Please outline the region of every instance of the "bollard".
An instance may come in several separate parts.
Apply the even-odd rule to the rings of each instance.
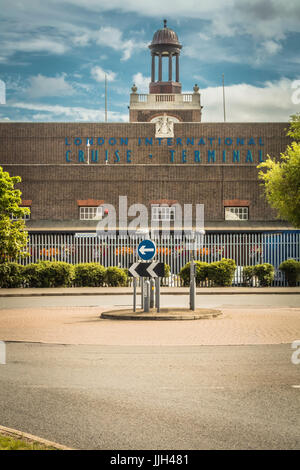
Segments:
[[[149,313],[150,309],[150,281],[148,280],[144,282],[145,289],[144,290],[144,312]]]
[[[140,278],[141,294],[141,309],[145,308],[144,307],[144,278],[142,277]]]
[[[136,312],[136,296],[137,284],[137,280],[135,276],[133,279],[133,312]]]
[[[157,313],[161,312],[160,311],[160,279],[158,276],[155,280],[156,284],[155,295],[155,306],[157,310]]]
[[[150,283],[150,309],[154,307],[155,291],[155,282],[153,278],[151,278]]]

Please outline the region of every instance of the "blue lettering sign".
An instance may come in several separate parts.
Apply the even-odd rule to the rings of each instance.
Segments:
[[[208,150],[208,162],[212,161],[211,160],[211,158],[214,163],[216,160],[215,150]]]
[[[259,162],[264,162],[265,160],[264,161],[262,150],[259,150]]]
[[[233,150],[233,162],[240,162],[240,152],[239,150],[235,151],[237,150]]]
[[[66,162],[70,162],[71,161],[70,156],[71,151],[69,150],[67,151],[66,152]]]
[[[194,161],[197,162],[201,162],[200,152],[199,150],[195,150],[194,153]]]
[[[251,150],[248,150],[247,153],[246,159],[246,163],[248,162],[252,162],[253,164],[253,158]]]
[[[98,160],[98,150],[92,150],[91,153],[91,161],[93,162],[97,162]]]
[[[173,163],[174,162],[174,158],[175,150],[169,150],[171,154],[171,160],[169,160]]]

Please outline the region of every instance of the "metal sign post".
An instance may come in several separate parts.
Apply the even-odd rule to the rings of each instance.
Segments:
[[[190,310],[195,310],[196,298],[195,271],[195,264],[194,262],[193,255],[192,253],[192,258],[190,262]]]
[[[136,312],[136,298],[137,284],[137,280],[134,276],[133,281],[133,311]]]
[[[155,279],[156,286],[155,293],[155,306],[157,310],[157,313],[161,312],[160,311],[160,279],[159,277]]]
[[[141,308],[144,309],[144,312],[149,312],[151,308],[156,307],[159,313],[160,307],[160,277],[165,277],[165,267],[164,263],[157,261],[153,261],[151,262],[138,262],[132,263],[128,270],[129,276],[134,277],[133,286],[134,293],[133,294],[133,307],[134,313],[136,310],[136,278],[139,277],[141,278]],[[144,281],[144,278],[152,278],[149,280]]]

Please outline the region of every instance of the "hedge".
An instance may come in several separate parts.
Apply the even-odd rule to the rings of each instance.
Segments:
[[[105,267],[97,263],[81,263],[74,266],[75,273],[74,282],[75,287],[98,287],[104,285],[105,278],[105,274],[106,270]]]
[[[243,269],[243,282],[246,286],[250,286],[252,285],[252,281],[254,276],[254,266],[244,266]]]
[[[41,262],[30,264],[24,267],[24,272],[25,280],[29,288],[30,287],[64,287],[71,286],[74,276],[74,269],[73,265],[63,262],[39,261]]]
[[[300,261],[297,261],[293,259],[289,259],[287,260],[286,260],[280,264],[279,269],[284,272],[287,281],[289,286],[296,286],[299,281],[300,283]]]
[[[254,271],[253,269],[254,275],[258,278],[259,284],[260,286],[265,287],[270,286],[274,279],[275,272],[274,268],[271,264],[267,263],[263,263],[265,264],[259,264],[254,266]]]
[[[0,263],[0,288],[15,288],[22,287],[24,283],[24,266],[14,262]]]
[[[126,286],[128,282],[128,275],[127,273],[124,269],[116,267],[108,267],[105,272],[105,283],[109,286],[115,287]]]
[[[262,287],[266,287],[271,285],[274,279],[275,271],[274,267],[268,263],[259,264],[254,266],[247,266],[243,267],[243,280],[246,285],[251,285],[251,281],[255,276],[257,278],[260,286]]]
[[[208,264],[208,277],[212,282],[214,286],[231,286],[236,268],[236,264],[234,260],[224,258],[220,261],[215,262]]]
[[[220,261],[214,262],[209,264],[205,262],[195,261],[195,265],[196,283],[198,285],[206,280],[210,281],[212,285],[219,286],[230,286],[232,283],[236,267],[236,264],[234,260],[224,258]],[[188,286],[190,282],[190,263],[187,263],[181,270],[179,274],[180,277],[183,281],[185,286]]]
[[[196,281],[196,285],[200,285],[200,283],[205,281],[208,277],[208,269],[209,263],[199,261],[195,261],[195,269]],[[187,263],[181,270],[179,274],[180,278],[184,281],[184,286],[189,286],[190,282],[190,263]]]

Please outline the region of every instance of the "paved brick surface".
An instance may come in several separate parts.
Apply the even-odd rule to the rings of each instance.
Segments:
[[[51,308],[40,308],[4,309],[0,310],[0,340],[9,341],[19,341],[67,344],[129,345],[229,345],[272,344],[289,343],[300,338],[300,308],[253,307],[249,308],[222,308],[223,315],[215,319],[206,320],[161,322],[139,321],[120,321],[99,319],[101,312],[108,309],[93,307],[53,307]]]

